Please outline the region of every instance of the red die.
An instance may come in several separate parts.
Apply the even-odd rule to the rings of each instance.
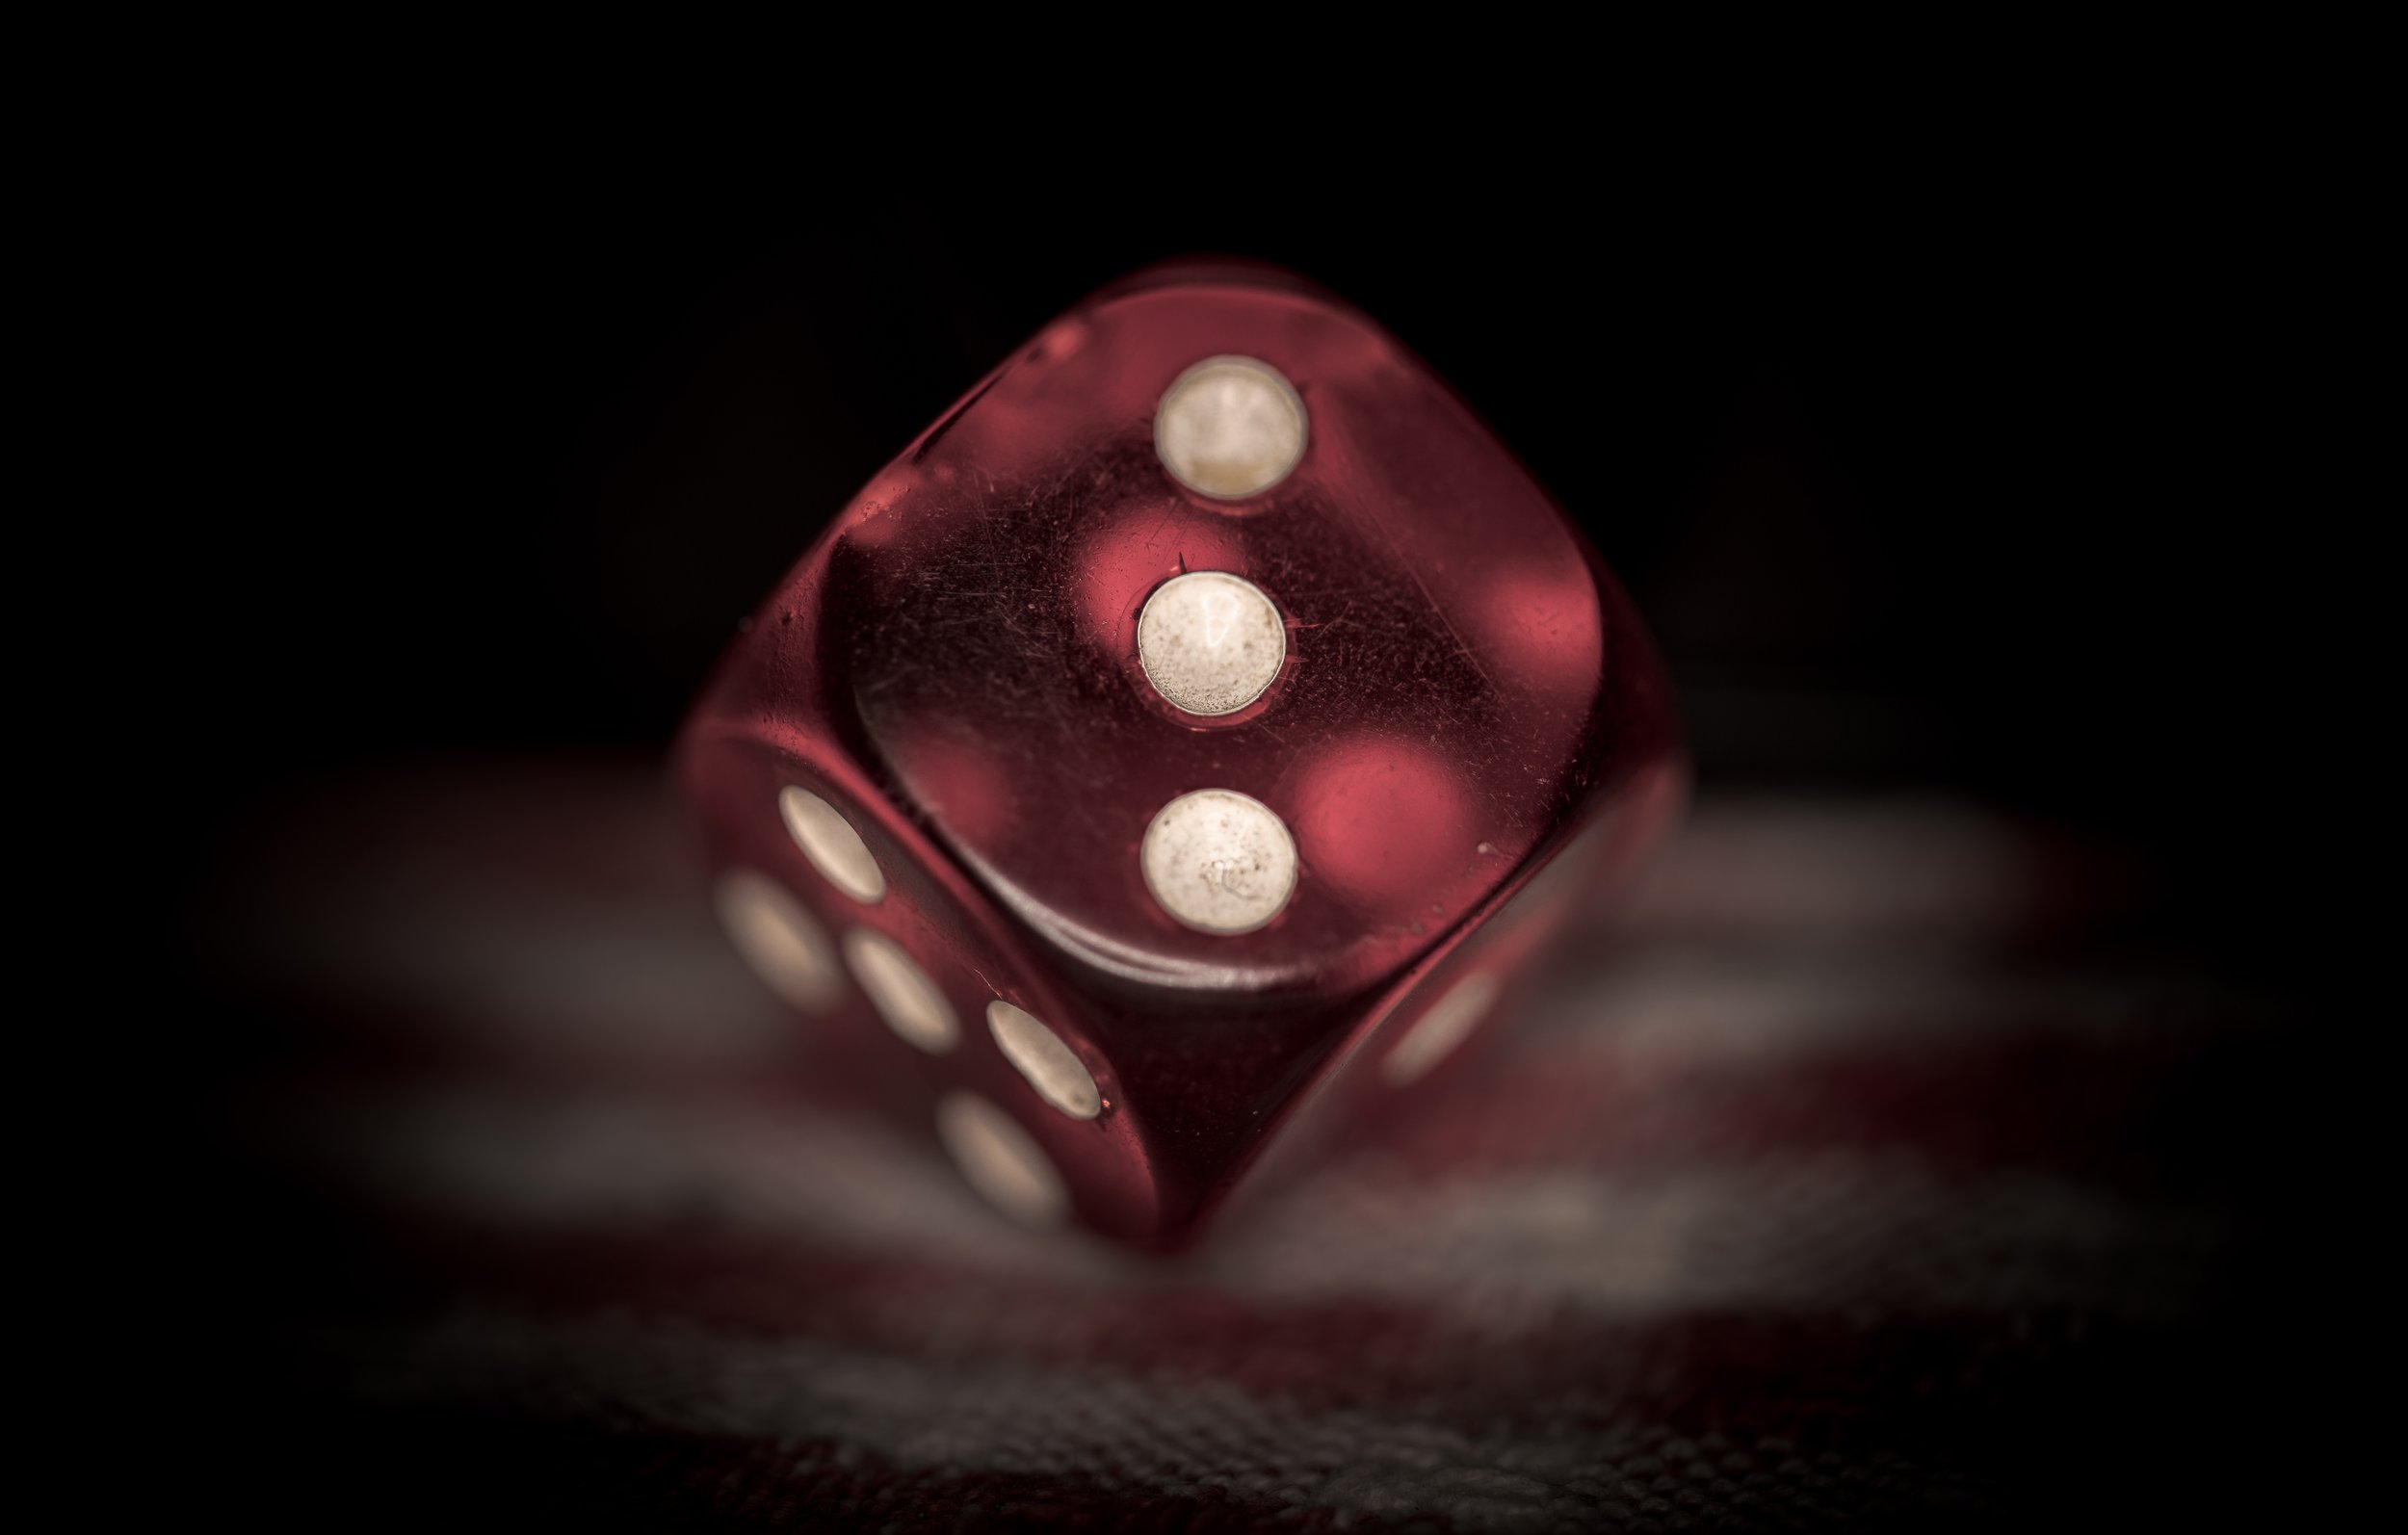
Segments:
[[[1666,683],[1618,585],[1541,488],[1439,379],[1367,318],[1292,276],[1260,269],[1181,268],[1147,273],[1066,313],[980,384],[878,476],[809,549],[720,666],[681,739],[678,770],[719,874],[718,900],[738,946],[780,996],[889,1054],[888,1086],[1007,1211],[1151,1244],[1183,1238],[1265,1152],[1406,1088],[1489,1015],[1579,892],[1623,866],[1675,816],[1684,777]]]

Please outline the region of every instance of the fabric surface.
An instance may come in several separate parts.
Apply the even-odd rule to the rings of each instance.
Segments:
[[[1948,800],[1707,799],[1620,916],[1598,911],[1519,1023],[1434,1096],[1170,1262],[1017,1230],[984,1208],[917,1131],[868,1117],[720,939],[659,778],[643,765],[472,764],[338,784],[255,826],[197,911],[198,993],[249,1046],[204,1101],[193,1172],[215,1236],[196,1262],[216,1273],[217,1471],[255,1512],[327,1526],[545,1522],[547,1527],[1463,1529],[1958,1527],[2213,1498],[2265,1403],[2264,1340],[2235,1321],[2263,1247],[2228,1120],[2264,1052],[2261,1009],[2138,919],[2145,872],[2102,850]]]

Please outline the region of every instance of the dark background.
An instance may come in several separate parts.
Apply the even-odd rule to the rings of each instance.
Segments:
[[[2140,155],[1943,152],[1884,163],[1752,162],[1709,174],[1455,164],[1196,194],[1058,162],[975,179],[955,166],[832,183],[805,165],[737,174],[690,158],[390,148],[302,166],[269,197],[212,208],[213,273],[178,387],[209,494],[163,533],[161,615],[187,679],[144,711],[161,739],[203,743],[176,773],[197,821],[183,866],[204,880],[242,867],[250,829],[330,774],[532,752],[659,753],[734,627],[863,481],[1012,348],[1083,294],[1149,261],[1223,249],[1290,266],[1368,310],[1446,376],[1553,489],[1634,591],[1682,692],[1704,790],[1928,791],[1985,802],[2125,850],[2148,883],[2157,941],[2270,1002],[2290,1031],[2232,1116],[2247,1218],[2308,1224],[2293,1169],[2320,1108],[2304,1091],[2325,1039],[2309,1001],[2323,887],[2303,813],[2322,773],[2308,624],[2322,520],[2296,495],[2270,353],[2292,322],[2256,290],[2219,168]],[[2273,1444],[2295,1388],[2282,1333],[2312,1285],[2270,1237],[2238,1277],[2230,1401],[2263,1402],[2267,1423],[2218,1421],[2201,1455]],[[211,1037],[205,1016],[181,1018],[167,1049],[198,1091],[275,1066],[278,1040]],[[2270,1449],[2227,1490],[2273,1501],[2291,1463]],[[2151,1476],[2186,1463],[2186,1417],[2152,1450]]]
[[[851,186],[738,176],[685,160],[395,153],[353,160],[278,217],[274,263],[245,272],[247,303],[215,312],[238,367],[197,381],[209,408],[233,407],[206,451],[232,482],[224,510],[170,533],[182,632],[208,680],[178,702],[225,749],[201,768],[211,802],[240,807],[332,766],[497,747],[660,747],[736,623],[868,476],[1018,342],[1090,289],[1151,260],[1224,248],[1291,266],[1367,308],[1457,385],[1585,528],[1650,616],[1684,695],[1705,785],[1938,786],[2131,841],[2179,864],[2202,920],[2252,922],[2298,838],[2283,808],[2312,778],[2298,627],[2319,510],[2283,482],[2275,413],[2290,376],[2267,353],[2293,322],[2251,283],[2221,167],[1948,151],[1876,168],[1804,163],[1644,181],[1458,172],[1243,196],[1247,218],[1200,212],[1141,183],[1034,176]]]

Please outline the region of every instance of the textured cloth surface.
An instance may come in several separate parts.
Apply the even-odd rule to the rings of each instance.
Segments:
[[[1947,800],[1707,799],[1621,913],[1596,912],[1518,1023],[1430,1096],[1171,1262],[1014,1230],[958,1182],[929,1138],[866,1114],[720,939],[657,777],[636,768],[519,763],[343,784],[259,825],[198,911],[199,993],[252,1048],[205,1100],[196,1167],[222,1291],[209,1367],[228,1372],[218,1470],[258,1512],[328,1526],[546,1520],[551,1527],[1785,1528],[2014,1524],[2067,1509],[2144,1508],[2250,1443],[2272,1366],[2238,1316],[2262,1246],[2230,1119],[2265,1050],[2261,1008],[2135,919],[2139,871],[2096,849]]]

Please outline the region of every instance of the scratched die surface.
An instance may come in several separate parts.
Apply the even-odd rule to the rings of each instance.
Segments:
[[[677,771],[702,831],[732,938],[785,1001],[853,1042],[895,1109],[931,1126],[976,1184],[1009,1213],[1159,1245],[1187,1237],[1279,1140],[1301,1154],[1330,1129],[1408,1092],[1508,1002],[1525,961],[1574,895],[1626,868],[1677,814],[1683,771],[1667,687],[1621,590],[1546,493],[1442,381],[1364,315],[1269,269],[1183,267],[1144,273],[1071,310],[998,369],[871,482],[783,580],[721,664],[684,732]]]

